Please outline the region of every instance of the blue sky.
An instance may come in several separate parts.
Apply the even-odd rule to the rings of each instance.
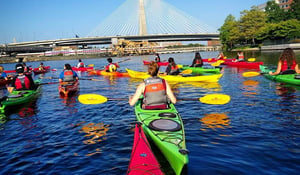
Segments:
[[[0,13],[1,20],[0,31],[0,44],[12,43],[14,37],[18,43],[19,42],[53,39],[72,38],[77,34],[81,37],[87,36],[93,29],[122,4],[126,0],[1,0],[0,3],[1,8]],[[223,24],[226,17],[230,14],[234,15],[238,19],[242,10],[249,10],[254,5],[259,5],[266,2],[268,0],[185,0],[163,0],[208,25],[218,28]]]

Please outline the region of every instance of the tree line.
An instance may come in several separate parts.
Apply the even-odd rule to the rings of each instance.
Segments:
[[[251,7],[251,10],[245,10],[240,13],[240,19],[236,20],[234,16],[230,14],[226,18],[223,24],[219,30],[220,34],[220,39],[224,50],[231,50],[237,47],[258,47],[263,44],[285,42],[300,42],[300,40],[296,40],[300,37],[300,0],[294,0],[292,4],[290,9],[286,10],[282,9],[275,1],[268,1],[264,11],[258,9],[258,7],[256,6]]]

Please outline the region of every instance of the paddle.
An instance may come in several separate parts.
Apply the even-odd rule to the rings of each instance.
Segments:
[[[244,77],[254,77],[259,75],[262,73],[256,72],[245,72],[241,75]]]
[[[99,79],[87,78],[79,78],[79,80],[85,80],[98,81],[103,81]],[[38,77],[41,79],[60,79],[57,77]]]
[[[94,64],[89,64],[88,67],[94,67]]]
[[[184,70],[180,73],[183,74],[190,74],[194,71],[190,69],[185,69],[187,70]]]
[[[226,61],[222,60],[218,60],[217,62],[210,64],[215,67],[220,66],[220,64],[224,63]]]
[[[230,97],[229,95],[221,94],[211,94],[198,98],[179,98],[176,100],[181,101],[199,101],[203,103],[210,104],[215,104],[219,105],[228,103],[230,101]],[[79,95],[78,99],[80,103],[85,104],[100,104],[104,103],[108,101],[128,101],[128,98],[108,98],[104,96],[97,94],[81,94],[83,95]]]
[[[256,58],[248,58],[248,62],[252,62],[256,61]]]

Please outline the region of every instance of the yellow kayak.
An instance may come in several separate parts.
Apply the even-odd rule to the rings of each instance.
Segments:
[[[222,74],[215,74],[211,75],[202,75],[198,76],[182,75],[159,75],[159,76],[167,81],[184,82],[218,82],[218,81],[222,76]],[[141,72],[128,69],[126,69],[130,77],[135,78],[145,79],[149,77],[151,76],[149,74],[145,72]]]

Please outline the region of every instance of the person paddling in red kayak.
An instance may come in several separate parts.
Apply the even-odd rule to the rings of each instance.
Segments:
[[[24,73],[24,67],[23,65],[19,63],[20,64],[16,64],[15,69],[17,73],[17,74],[13,79],[9,87],[7,87],[8,91],[11,93],[14,89],[17,90],[34,90],[36,87],[33,80],[31,75],[25,74]]]
[[[203,65],[203,61],[201,56],[199,52],[197,52],[196,51],[195,56],[193,60],[192,65],[189,67],[202,67]]]
[[[107,60],[109,64],[105,67],[106,72],[116,72],[118,67],[119,68],[120,68],[118,63],[113,63],[113,62],[112,58],[108,58]]]
[[[65,64],[64,66],[64,70],[60,73],[59,80],[59,82],[68,82],[77,81],[79,79],[77,74],[76,72],[72,70],[72,68],[70,64]]]
[[[270,75],[287,74],[291,74],[300,73],[299,67],[297,63],[296,56],[294,52],[291,48],[286,48],[283,52],[279,58],[279,60],[277,66],[277,70],[274,72],[269,72]]]
[[[143,104],[143,109],[167,109],[169,100],[174,104],[175,104],[177,100],[172,91],[169,84],[164,79],[157,77],[158,71],[159,71],[159,67],[157,63],[152,61],[148,67],[148,73],[149,73],[151,77],[146,79],[138,86],[134,95],[129,97],[129,103],[131,106],[135,105],[135,104],[141,96],[142,94],[144,95]]]
[[[84,68],[85,66],[85,64],[81,61],[83,60],[79,59],[79,63],[77,64],[77,68]]]
[[[160,57],[158,53],[156,53],[155,56],[155,62],[158,62],[156,63],[160,62],[161,62],[161,61]]]

